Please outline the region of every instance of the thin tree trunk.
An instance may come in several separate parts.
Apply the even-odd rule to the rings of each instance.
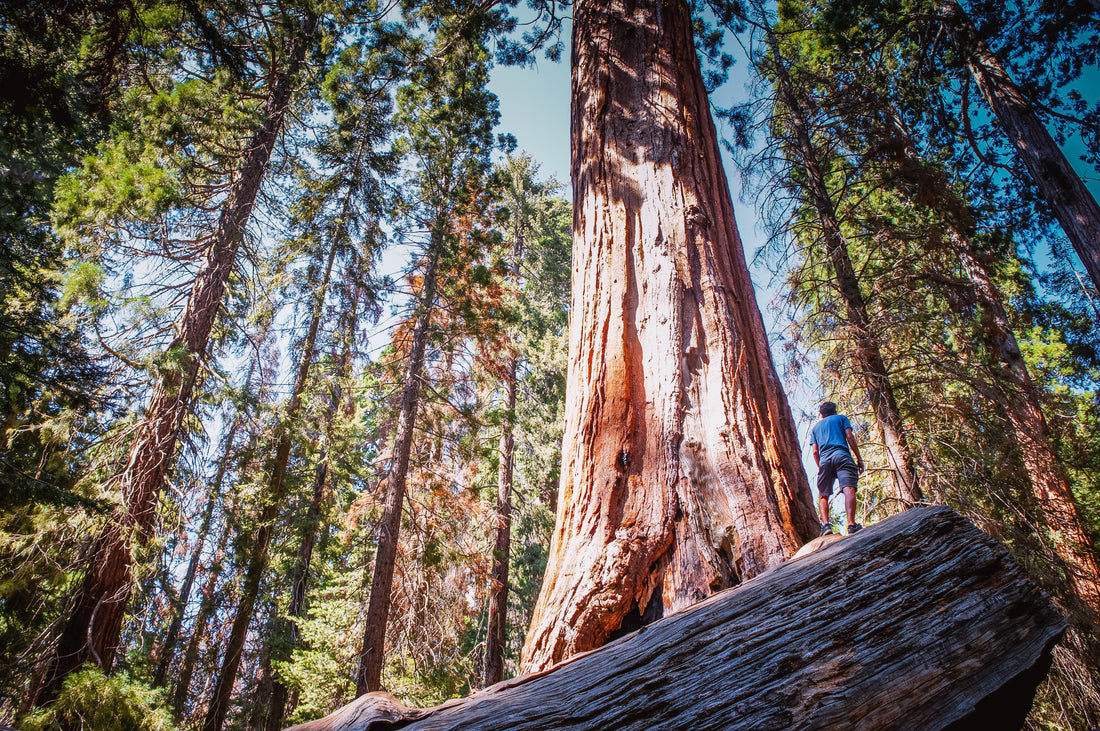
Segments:
[[[1095,612],[1100,611],[1100,572],[1091,541],[1082,524],[1066,472],[1054,450],[1049,428],[1042,410],[1038,392],[1031,378],[1011,325],[1000,293],[984,266],[974,255],[967,239],[958,229],[951,227],[952,244],[972,283],[982,310],[981,325],[990,354],[990,364],[1000,380],[1007,415],[1033,491],[1042,506],[1060,558],[1065,562],[1074,593]]]
[[[172,703],[174,720],[179,723],[182,719],[192,678],[203,640],[206,639],[206,627],[216,607],[216,589],[223,567],[223,559],[231,528],[227,522],[221,532],[207,579],[201,591],[201,601],[184,654],[174,690]]]
[[[802,105],[794,89],[777,41],[770,28],[766,31],[774,62],[773,69],[779,90],[780,98],[788,111],[788,124],[796,139],[797,151],[822,228],[827,255],[833,267],[838,291],[843,299],[860,373],[884,441],[898,498],[910,504],[920,501],[923,497],[918,481],[917,472],[903,427],[903,420],[894,394],[890,376],[861,291],[859,281],[848,253],[848,245],[840,226],[834,203],[829,193],[816,148],[813,143]]]
[[[496,534],[493,553],[492,583],[493,587],[489,610],[486,646],[484,686],[488,687],[504,679],[504,649],[506,642],[506,627],[509,587],[510,538],[512,521],[511,512],[511,496],[513,481],[514,417],[516,405],[516,384],[517,358],[514,353],[510,353],[505,364],[504,384],[505,392],[504,396],[505,414],[503,419],[499,449],[498,492],[496,511]]]
[[[315,471],[313,493],[308,514],[303,528],[295,568],[290,580],[292,590],[287,612],[286,651],[276,659],[289,660],[299,643],[298,622],[305,614],[310,565],[321,527],[321,516],[327,496],[332,494],[328,482],[330,445],[326,444]],[[350,306],[346,314],[347,320],[344,328],[344,341],[336,381],[324,421],[325,439],[330,443],[337,413],[343,405],[345,412],[354,408],[354,400],[346,400],[341,385],[349,376],[352,362],[351,350],[358,324],[358,291],[352,295]],[[292,711],[297,702],[297,693],[284,684],[276,674],[270,702],[270,710],[266,727],[267,731],[280,731],[287,713]],[[323,534],[320,549],[323,556],[325,548]]]
[[[327,494],[327,481],[329,465],[328,451],[326,447],[315,471],[312,496],[304,524],[294,567],[290,576],[291,595],[282,629],[273,634],[283,646],[282,651],[271,650],[273,659],[284,661],[291,659],[293,650],[299,644],[298,621],[305,615],[309,570],[317,539],[321,516]],[[276,675],[273,679],[272,693],[266,703],[269,709],[265,727],[266,731],[280,731],[283,727],[290,690]]]
[[[411,337],[411,343],[406,366],[392,459],[386,479],[387,491],[377,544],[364,636],[356,678],[356,695],[380,690],[386,631],[406,480],[414,432],[427,341],[435,303],[438,265],[442,247],[445,222],[440,215],[435,222],[432,230],[417,318]]]
[[[172,621],[164,640],[153,681],[154,688],[165,684],[169,667],[173,658],[194,581],[202,555],[205,542],[221,492],[233,450],[235,438],[241,424],[241,420],[238,416],[234,421],[224,441],[224,450],[213,482],[210,487],[200,526],[196,534],[196,541],[184,580],[173,609]],[[246,381],[251,381],[251,373]]]
[[[260,731],[266,727],[269,719],[270,706],[267,701],[273,692],[273,681],[271,647],[268,643],[259,650],[252,687],[253,695],[253,701],[245,722],[245,731]],[[278,617],[274,616],[275,608],[271,607],[273,614],[265,624],[261,634],[269,637],[275,633],[278,622]]]
[[[283,127],[295,79],[317,24],[312,16],[301,22],[301,32],[291,43],[289,66],[275,75],[265,104],[263,122],[244,149],[242,164],[222,212],[212,241],[196,276],[189,301],[177,324],[179,333],[167,350],[183,350],[187,367],[164,375],[153,391],[145,418],[137,431],[126,466],[118,479],[124,506],[115,511],[100,534],[73,609],[58,642],[55,659],[46,687],[47,699],[55,697],[65,677],[88,661],[108,670],[113,661],[131,591],[132,541],[144,545],[152,534],[158,498],[173,463],[178,436],[190,407],[198,373],[231,274],[235,266],[237,253],[276,142]]]
[[[972,22],[956,0],[943,0],[941,11],[946,28],[963,57],[977,86],[1007,135],[1020,158],[1074,247],[1095,287],[1100,288],[1100,207],[1039,118],[1023,91],[1013,80],[998,58],[980,38]]]
[[[294,384],[279,431],[274,463],[258,525],[250,545],[250,551],[239,603],[213,697],[203,725],[203,731],[220,731],[224,721],[250,623],[251,623],[263,576],[267,568],[271,540],[277,518],[286,498],[286,476],[293,439],[293,425],[298,416],[316,350],[316,342],[324,310],[324,305],[338,246],[338,239],[334,239],[329,250],[322,279],[315,292],[310,323],[303,345]]]
[[[557,522],[545,577],[523,652],[523,671],[537,670],[604,643],[612,637],[780,564],[818,531],[791,413],[773,363],[734,218],[732,202],[693,42],[690,12],[684,0],[582,0],[575,5],[573,36],[573,105],[574,265],[566,412]]]
[[[970,239],[957,222],[948,217],[947,224],[949,245],[968,276],[981,311],[980,325],[989,354],[988,361],[992,372],[996,374],[1004,410],[1013,428],[1013,435],[1034,493],[1043,509],[1055,543],[1055,548],[1068,570],[1070,583],[1075,593],[1094,612],[1100,610],[1100,572],[1091,540],[1083,526],[1066,472],[1054,449],[1049,428],[1043,413],[1040,396],[1029,373],[1005,307],[1003,297],[986,267],[975,254]],[[908,128],[897,114],[891,116],[892,131],[902,143],[907,163],[920,170],[919,155]],[[944,210],[968,212],[964,200],[945,200]],[[948,189],[938,186],[944,196],[955,197]]]

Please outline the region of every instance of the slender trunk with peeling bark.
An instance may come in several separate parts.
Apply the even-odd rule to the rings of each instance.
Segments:
[[[962,55],[976,84],[1056,218],[1064,230],[1095,286],[1100,290],[1100,207],[1046,128],[1023,91],[1013,80],[998,58],[980,37],[971,20],[956,0],[945,0],[940,7],[943,21],[956,46]]]
[[[514,416],[516,405],[516,388],[517,356],[511,352],[507,357],[503,382],[505,414],[503,421],[499,449],[498,488],[496,512],[496,535],[494,543],[492,575],[492,592],[489,609],[485,659],[484,685],[488,687],[504,679],[504,649],[506,642],[506,627],[509,587],[510,538],[512,525],[511,498],[513,480]]]
[[[380,690],[386,633],[406,481],[414,433],[426,347],[436,300],[438,266],[442,251],[446,222],[440,214],[435,220],[431,234],[417,316],[406,364],[392,457],[386,480],[386,498],[379,530],[364,635],[356,678],[356,696]]]
[[[989,270],[975,253],[970,238],[959,221],[969,219],[968,204],[937,180],[935,186],[942,197],[944,210],[963,212],[960,218],[946,218],[948,244],[969,278],[979,307],[982,338],[988,349],[988,365],[998,379],[997,397],[1013,429],[1013,435],[1035,496],[1043,509],[1055,543],[1055,549],[1067,568],[1069,581],[1076,595],[1094,612],[1100,610],[1100,571],[1092,543],[1082,523],[1065,469],[1055,451],[1038,390],[1032,380],[1004,304],[1003,296],[990,275]],[[919,171],[922,166],[909,128],[897,114],[890,114],[891,132],[902,144],[905,165]]]
[[[903,420],[893,390],[891,379],[848,250],[848,245],[840,226],[835,205],[828,190],[817,150],[810,136],[809,127],[802,105],[793,87],[775,36],[768,28],[768,39],[773,55],[773,68],[781,100],[788,110],[788,125],[795,136],[796,148],[822,229],[827,254],[833,267],[836,285],[843,301],[855,350],[854,355],[885,446],[897,497],[907,504],[919,502],[923,497],[918,481],[918,475],[903,427]]]
[[[126,465],[117,481],[122,493],[122,506],[110,517],[97,541],[74,607],[60,636],[46,689],[48,699],[55,697],[65,677],[88,661],[108,670],[114,659],[131,590],[132,542],[145,545],[153,531],[157,502],[175,458],[176,444],[191,403],[199,372],[236,257],[277,140],[283,127],[296,75],[305,60],[305,52],[316,27],[316,18],[303,19],[300,33],[292,40],[287,67],[275,74],[265,103],[263,120],[243,152],[242,164],[220,216],[217,228],[197,274],[185,309],[178,321],[178,334],[167,350],[184,352],[186,366],[178,371],[168,370],[154,389],[144,421],[139,425]]]
[[[1049,428],[1042,410],[1039,395],[1029,373],[1003,303],[1003,298],[984,265],[975,256],[967,238],[953,225],[950,232],[952,245],[974,287],[976,298],[981,308],[981,323],[984,339],[990,351],[990,365],[999,378],[1007,416],[1034,494],[1042,507],[1059,556],[1066,565],[1069,582],[1077,596],[1095,612],[1100,611],[1100,572],[1091,541],[1083,526],[1065,469],[1054,450]]]
[[[537,670],[604,643],[613,635],[690,604],[781,563],[818,531],[793,420],[773,363],[734,217],[733,206],[693,42],[690,12],[684,0],[582,0],[574,6],[572,139],[574,200],[574,245],[569,367],[558,515],[546,574],[523,651],[524,671]]]

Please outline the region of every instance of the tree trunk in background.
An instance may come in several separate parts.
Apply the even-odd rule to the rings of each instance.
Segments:
[[[252,686],[253,701],[249,710],[244,727],[245,731],[260,731],[266,727],[270,707],[267,702],[273,691],[273,681],[271,648],[268,644],[260,648],[257,659],[254,680]],[[276,630],[278,617],[271,616],[261,631],[261,636],[271,636]],[[276,609],[271,607],[272,613]]]
[[[126,466],[118,479],[123,499],[97,539],[73,612],[66,620],[46,686],[47,699],[55,697],[65,677],[88,661],[108,670],[113,661],[131,591],[132,541],[144,545],[152,534],[158,498],[174,462],[176,445],[184,419],[189,412],[198,374],[229,278],[235,266],[237,253],[276,142],[283,127],[295,80],[316,27],[316,18],[302,20],[300,32],[291,42],[287,67],[275,74],[264,106],[263,121],[243,150],[241,167],[222,210],[216,230],[195,279],[189,300],[177,324],[178,334],[167,350],[184,352],[187,366],[180,371],[167,371],[153,391],[144,421],[138,427]]]
[[[780,99],[787,108],[789,117],[787,123],[795,137],[797,154],[821,224],[827,254],[833,267],[837,289],[844,303],[851,337],[855,348],[855,359],[885,445],[897,497],[905,503],[919,502],[923,497],[918,481],[918,475],[903,427],[903,420],[894,394],[890,376],[861,291],[860,284],[849,255],[847,242],[841,229],[835,205],[828,190],[817,150],[813,143],[802,104],[794,89],[777,41],[769,27],[767,34],[773,57],[773,70],[778,87]]]
[[[511,508],[511,496],[513,481],[514,419],[516,404],[516,387],[517,357],[513,351],[507,357],[503,382],[505,411],[499,447],[498,492],[496,511],[496,534],[493,553],[492,584],[493,589],[490,601],[486,645],[484,686],[488,686],[502,681],[504,673],[504,648],[506,644],[506,627],[509,587],[510,536],[512,523]]]
[[[305,615],[309,570],[316,542],[325,501],[329,492],[327,482],[329,463],[327,448],[322,454],[315,471],[311,501],[301,531],[299,547],[292,572],[288,578],[291,590],[291,594],[285,618],[275,626],[284,625],[272,635],[281,646],[270,650],[273,661],[288,661],[293,657],[293,650],[299,644],[298,621]],[[268,708],[265,731],[280,731],[283,726],[290,689],[281,681],[276,673],[269,699],[265,701]]]
[[[392,458],[386,479],[387,491],[382,519],[380,524],[364,636],[356,678],[356,696],[379,690],[384,657],[385,639],[407,474],[414,432],[426,348],[436,297],[438,264],[442,252],[444,229],[447,222],[438,216],[432,229],[416,323],[413,330],[406,365]]]
[[[190,562],[176,602],[173,608],[172,621],[162,646],[153,681],[153,687],[165,686],[168,670],[173,658],[191,592],[215,510],[233,451],[235,437],[241,425],[241,419],[239,415],[234,421],[224,441],[225,446],[214,480],[210,487],[209,493]],[[250,371],[246,383],[251,381],[252,372]]]
[[[1028,371],[998,289],[986,269],[973,253],[968,240],[959,230],[951,228],[951,242],[973,285],[981,310],[981,325],[983,336],[990,353],[990,367],[998,377],[1008,419],[1033,491],[1044,511],[1058,554],[1066,565],[1070,584],[1077,595],[1094,613],[1100,611],[1100,571],[1090,539],[1082,524],[1066,472],[1054,449],[1038,393]]]
[[[522,655],[525,672],[545,668],[569,656],[603,645],[613,634],[691,604],[782,562],[818,531],[792,417],[775,369],[734,219],[732,203],[693,43],[690,13],[683,0],[583,0],[575,5],[573,36],[573,101],[574,267],[566,414],[557,522],[545,578]]]
[[[1095,286],[1100,290],[1100,207],[1049,133],[1023,92],[989,48],[980,38],[972,22],[956,0],[944,0],[940,9],[946,29],[966,62],[974,80],[1042,195],[1067,235]]]
[[[173,717],[177,725],[182,719],[192,678],[203,640],[206,639],[206,627],[216,607],[216,597],[215,593],[222,570],[225,550],[232,529],[227,521],[221,532],[214,554],[214,560],[201,593],[201,600],[183,658],[173,693]]]
[[[257,527],[252,540],[240,600],[213,697],[203,727],[203,731],[221,731],[248,631],[268,561],[271,540],[279,513],[284,505],[287,491],[286,478],[292,444],[293,424],[298,417],[316,350],[316,341],[324,311],[324,305],[338,246],[335,239],[330,246],[321,280],[314,293],[310,324],[304,340],[292,392],[288,401],[284,417],[278,429],[279,435],[272,472]]]
[[[980,311],[981,336],[988,350],[988,365],[997,380],[1004,411],[1013,428],[1013,435],[1035,496],[1042,507],[1058,554],[1066,566],[1073,591],[1093,613],[1100,611],[1100,573],[1094,549],[1081,520],[1067,474],[1054,448],[1048,424],[1043,413],[1040,396],[1029,373],[1000,292],[988,270],[975,253],[970,239],[958,222],[947,219],[947,242],[970,280]],[[903,166],[914,171],[921,171],[923,165],[909,129],[898,114],[891,114],[891,133],[901,142],[904,153]],[[941,180],[922,180],[920,184],[927,188],[931,182],[944,200],[940,208],[945,211],[964,211],[963,220],[969,218],[968,206]]]

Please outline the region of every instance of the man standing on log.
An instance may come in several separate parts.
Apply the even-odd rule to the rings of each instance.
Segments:
[[[822,526],[821,536],[833,534],[829,513],[829,500],[832,495],[834,482],[838,482],[844,493],[845,510],[847,519],[847,533],[851,535],[861,529],[861,525],[855,522],[856,492],[858,477],[865,469],[851,423],[846,416],[837,414],[837,405],[828,400],[820,405],[819,412],[822,418],[812,429],[811,438],[814,459],[818,467],[817,485],[819,493],[819,507]]]

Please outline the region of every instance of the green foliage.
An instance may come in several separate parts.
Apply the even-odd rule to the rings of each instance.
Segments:
[[[99,669],[90,665],[66,678],[62,689],[54,703],[45,708],[37,709],[22,720],[19,727],[25,731],[56,731],[78,729],[85,731],[172,731],[176,728],[164,704],[163,693],[133,679],[123,671],[108,677]]]

